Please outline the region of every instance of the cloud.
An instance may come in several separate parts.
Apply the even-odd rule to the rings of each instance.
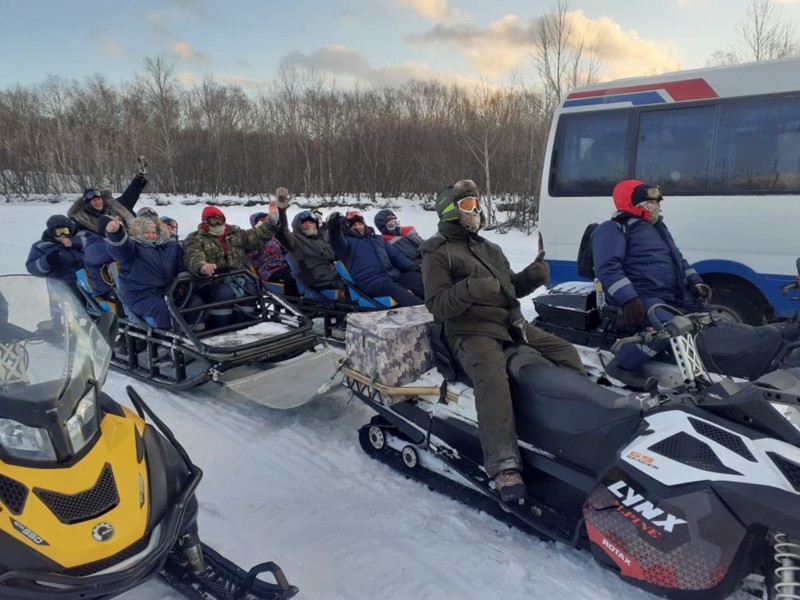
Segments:
[[[800,0],[775,0],[777,4],[796,4],[796,3],[800,2]]]
[[[199,78],[193,72],[189,71],[182,71],[177,73],[176,73],[175,77],[178,82],[188,87],[197,83]]]
[[[97,33],[92,39],[97,45],[101,54],[110,57],[127,57],[129,54],[127,50],[113,37],[106,33]]]
[[[210,57],[204,54],[195,52],[191,45],[188,42],[175,40],[171,44],[172,54],[182,61],[201,64],[208,64],[212,62]]]
[[[532,33],[537,23],[535,19],[524,23],[515,15],[507,15],[485,27],[468,24],[438,24],[424,34],[408,38],[413,43],[435,43],[451,45],[458,48],[480,77],[497,78],[508,73],[511,69],[525,67],[533,69],[530,60]],[[594,48],[598,57],[605,67],[603,74],[605,78],[616,78],[677,70],[681,66],[676,49],[642,37],[634,30],[623,30],[619,24],[609,17],[589,19],[582,10],[569,11],[567,16],[574,31],[574,40],[583,40],[585,48]]]
[[[441,22],[445,21],[450,22],[460,19],[464,14],[456,8],[449,5],[446,0],[395,0],[396,4],[403,6],[410,6],[416,10],[423,18],[435,22]]]
[[[435,79],[443,83],[452,83],[473,84],[473,80],[461,76],[451,71],[435,70],[424,62],[410,61],[394,64],[390,64],[375,68],[370,65],[368,60],[361,54],[341,45],[333,45],[318,49],[310,54],[295,52],[284,57],[282,62],[319,71],[327,75],[329,80],[334,76],[339,83],[345,83],[357,81],[379,87],[384,86],[399,86],[411,80],[427,81]]]

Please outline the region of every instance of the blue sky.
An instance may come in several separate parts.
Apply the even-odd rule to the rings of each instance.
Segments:
[[[396,84],[411,78],[467,83],[482,79],[501,84],[515,72],[526,78],[533,74],[525,39],[527,27],[552,5],[546,0],[173,0],[0,0],[0,88],[43,82],[49,74],[79,80],[100,73],[113,84],[132,81],[145,56],[164,56],[174,67],[181,81],[190,85],[207,76],[251,89],[270,85],[281,62],[315,66],[346,86],[357,80],[373,85]],[[735,25],[745,17],[748,0],[570,0],[576,24],[590,42],[595,42],[606,66],[605,79],[704,66],[711,53],[736,44]],[[775,0],[778,11],[796,24],[800,22],[800,0]]]

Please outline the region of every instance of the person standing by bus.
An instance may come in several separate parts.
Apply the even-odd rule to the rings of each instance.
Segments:
[[[610,303],[622,308],[626,324],[642,328],[647,325],[646,317],[649,307],[661,303],[670,305],[687,312],[701,312],[711,299],[712,290],[684,258],[674,241],[660,213],[663,198],[659,187],[632,179],[619,182],[613,189],[612,197],[617,211],[612,219],[601,223],[591,234],[594,271]],[[639,369],[666,346],[668,341],[650,346],[627,344],[606,367],[606,373],[630,386],[641,389],[647,385],[647,379]],[[668,321],[673,315],[665,311],[656,311],[656,316],[662,321]]]

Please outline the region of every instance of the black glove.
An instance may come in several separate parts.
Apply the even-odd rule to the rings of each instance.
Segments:
[[[691,287],[691,291],[697,299],[701,304],[707,304],[711,301],[712,295],[712,289],[707,284],[703,283],[698,283]]]
[[[497,303],[500,292],[500,282],[497,278],[491,277],[470,277],[467,281],[467,286],[470,295],[476,303],[483,304],[494,305]]]
[[[640,298],[637,296],[624,304],[623,309],[627,325],[638,325],[644,322],[646,314],[646,310],[644,305]]]
[[[545,251],[540,251],[535,260],[525,268],[525,273],[532,285],[538,287],[545,284],[550,279],[550,267],[544,260]]]
[[[45,258],[47,263],[52,267],[57,265],[59,262],[61,250],[56,250],[48,254],[47,254]]]

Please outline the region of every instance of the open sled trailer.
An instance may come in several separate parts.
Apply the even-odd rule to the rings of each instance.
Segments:
[[[210,381],[224,386],[226,390],[253,401],[275,408],[291,408],[308,402],[329,376],[333,365],[329,350],[318,351],[319,340],[312,331],[313,321],[279,296],[264,289],[257,278],[248,271],[238,271],[219,275],[218,280],[231,277],[246,278],[254,294],[245,293],[231,300],[190,306],[188,300],[194,296],[196,281],[187,276],[180,276],[167,292],[166,297],[173,323],[173,330],[153,328],[126,309],[119,319],[119,336],[113,348],[112,366],[133,376],[167,388],[184,391]],[[211,330],[196,331],[192,325],[201,312],[232,309],[238,322]],[[267,398],[265,380],[282,381],[280,398],[275,393]],[[88,297],[93,313],[100,314],[104,309],[93,296]],[[239,286],[240,294],[246,286]]]

